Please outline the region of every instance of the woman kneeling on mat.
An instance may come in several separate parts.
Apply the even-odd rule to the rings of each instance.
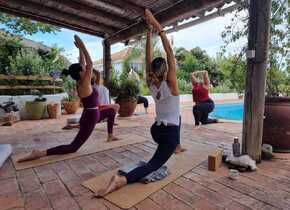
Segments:
[[[193,102],[197,103],[193,107],[193,113],[195,120],[195,125],[198,129],[200,123],[205,124],[213,123],[217,123],[217,119],[212,119],[208,118],[208,114],[214,110],[215,105],[213,101],[209,96],[210,80],[207,71],[197,71],[191,74],[192,89],[192,92]],[[198,74],[202,74],[203,78],[203,82],[199,82],[196,76]]]
[[[115,113],[114,109],[108,109],[100,111],[98,107],[99,104],[98,99],[98,93],[96,89],[91,84],[92,75],[93,69],[93,64],[89,54],[84,44],[80,38],[75,35],[75,44],[78,49],[79,47],[80,59],[80,63],[76,63],[71,65],[68,70],[64,70],[64,75],[70,75],[73,79],[77,81],[77,88],[78,94],[81,99],[84,108],[81,116],[80,123],[80,129],[76,137],[70,144],[66,145],[62,145],[42,151],[38,150],[34,150],[27,156],[17,161],[20,162],[32,160],[51,155],[59,155],[76,152],[85,142],[90,136],[94,129],[96,124],[102,120],[108,117],[108,141],[117,140],[117,138],[113,136],[113,126],[115,117]]]
[[[151,58],[152,54],[151,49],[151,29],[147,32],[146,55],[146,71],[147,83],[150,89],[155,102],[156,116],[155,121],[151,128],[151,134],[154,140],[158,145],[156,152],[148,163],[135,169],[123,176],[118,174],[113,176],[106,189],[99,190],[96,196],[101,197],[124,186],[138,181],[144,177],[157,170],[168,161],[171,156],[175,151],[178,152],[184,151],[180,145],[180,115],[179,102],[180,104],[178,85],[176,75],[176,66],[172,48],[161,26],[149,10],[145,10],[145,15],[149,26],[153,26],[159,33],[167,56],[166,60],[160,57],[156,58],[151,62]]]

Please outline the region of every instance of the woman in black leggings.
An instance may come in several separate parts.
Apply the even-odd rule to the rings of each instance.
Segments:
[[[176,67],[174,54],[170,44],[161,26],[149,10],[145,10],[145,15],[149,26],[153,26],[158,31],[167,56],[166,60],[161,57],[155,58],[152,62],[151,37],[151,28],[147,32],[146,55],[146,74],[147,84],[151,91],[155,104],[156,116],[155,121],[151,127],[151,134],[153,139],[158,145],[155,153],[153,156],[144,166],[138,167],[123,176],[118,174],[113,176],[107,187],[98,191],[97,196],[101,197],[121,187],[138,181],[158,169],[167,162],[174,152],[180,152],[184,151],[180,145],[180,113],[179,104],[180,102],[178,85],[176,75]]]
[[[215,123],[217,122],[217,120],[208,118],[209,113],[213,111],[215,106],[214,102],[213,101],[209,96],[209,92],[210,82],[209,78],[208,73],[207,71],[197,71],[191,74],[192,89],[192,92],[193,102],[195,102],[195,106],[193,106],[193,113],[195,120],[195,127],[199,127],[200,123],[204,124]],[[199,82],[196,77],[197,74],[202,74],[203,76],[203,82]]]

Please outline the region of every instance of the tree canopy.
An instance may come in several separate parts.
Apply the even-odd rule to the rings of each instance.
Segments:
[[[21,17],[17,17],[9,15],[4,13],[0,13],[0,23],[4,26],[5,26],[4,30],[20,35],[30,35],[34,34],[38,32],[47,33],[54,33],[60,30],[58,27],[49,24],[45,24],[40,22]]]
[[[195,71],[206,70],[208,71],[211,81],[212,85],[215,86],[219,85],[220,81],[222,81],[223,77],[222,73],[219,69],[214,59],[211,58],[205,51],[198,47],[194,48],[190,50],[186,50],[185,48],[177,48],[175,54],[177,62],[178,68],[177,75],[179,79],[184,79],[184,80],[189,82],[190,80],[190,74]]]
[[[267,72],[267,93],[270,95],[275,95],[279,94],[290,95],[290,67],[290,19],[288,6],[290,1],[288,0],[272,0],[271,15],[270,35],[269,52]],[[224,41],[224,45],[222,48],[223,56],[231,46],[231,44],[234,44],[247,37],[248,31],[248,16],[249,18],[248,8],[244,8],[244,10],[240,11],[236,11],[232,19],[230,24],[226,26],[222,34],[222,37]],[[245,56],[245,51],[247,48],[247,46],[243,46],[239,54],[244,56],[236,56],[231,59],[237,59],[236,63],[243,63],[242,61],[246,59]],[[242,71],[242,68],[237,68],[236,64],[230,71],[241,71],[239,74],[244,74],[244,70]],[[239,28],[237,22],[242,23]],[[244,82],[240,80],[236,77],[237,81]],[[243,12],[246,15],[242,15]],[[241,83],[240,86],[245,83]]]

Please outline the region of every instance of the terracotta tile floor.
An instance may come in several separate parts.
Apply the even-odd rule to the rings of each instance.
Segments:
[[[135,122],[132,127],[124,128],[115,128],[115,135],[131,132],[148,138],[148,142],[141,144],[136,144],[73,159],[25,170],[15,171],[11,160],[7,161],[0,170],[0,210],[38,210],[42,209],[69,210],[79,209],[92,210],[118,210],[119,208],[105,200],[91,199],[92,193],[80,185],[82,181],[95,176],[95,174],[126,164],[137,158],[142,158],[154,152],[155,145],[151,143],[151,139],[149,131],[150,125],[153,120],[153,114],[148,114],[121,120]],[[151,210],[168,209],[177,210],[198,209],[202,210],[211,209],[290,209],[290,154],[278,155],[283,158],[258,164],[258,171],[250,173],[242,173],[238,181],[232,181],[227,178],[228,170],[224,165],[216,172],[208,172],[206,161],[154,194],[135,206],[132,210]],[[62,142],[69,142],[77,131],[62,131],[61,128],[65,123],[67,115],[58,120],[24,121],[18,123],[11,127],[0,127],[0,143],[9,143],[13,145],[14,153],[31,150],[33,148],[46,148]],[[197,142],[201,144],[209,144],[226,149],[231,147],[233,136],[241,136],[241,123],[225,123],[203,127],[198,130],[192,130],[193,119],[190,109],[183,109],[182,114],[183,123],[182,130],[182,140]],[[97,137],[104,136],[106,130],[105,123],[103,128],[97,128],[93,135]]]

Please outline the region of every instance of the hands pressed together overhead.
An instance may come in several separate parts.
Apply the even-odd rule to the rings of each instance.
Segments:
[[[78,35],[74,35],[74,43],[77,48],[82,49],[83,49],[85,45],[84,44],[83,42]]]
[[[159,32],[163,31],[163,29],[159,22],[158,22],[149,9],[145,9],[145,15],[146,21],[148,25],[149,28],[153,28],[152,27],[156,29]]]

